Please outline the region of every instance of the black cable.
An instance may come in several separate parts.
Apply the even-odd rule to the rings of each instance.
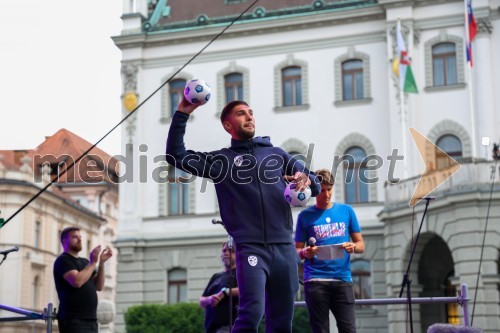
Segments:
[[[228,313],[229,319],[229,326],[231,332],[234,324],[233,317],[233,299],[232,290],[236,287],[233,287],[233,283],[234,273],[235,269],[233,269],[233,261],[232,257],[234,252],[234,239],[228,233],[228,244],[230,256],[230,263],[229,286],[229,298],[228,303],[229,301],[229,309]]]
[[[413,248],[415,240],[414,235],[416,213],[415,212],[415,206],[417,205],[413,205],[412,210],[411,232],[411,236],[412,242],[411,247],[408,252],[411,254],[411,249]],[[410,306],[408,302],[406,305],[406,319],[405,317],[406,323],[406,333],[410,333],[408,332],[412,329],[411,327],[411,323],[409,319],[410,313]]]
[[[477,273],[476,283],[475,288],[475,293],[472,312],[471,317],[471,326],[473,326],[473,322],[476,303],[478,293],[478,289],[480,274],[485,244],[486,233],[489,219],[490,209],[492,201],[492,197],[495,181],[496,172],[499,156],[498,157],[494,150],[493,155],[494,160],[495,158],[495,163],[491,174],[492,180],[490,190],[490,194],[488,202],[487,212],[483,234],[482,246],[480,255],[479,266]]]
[[[51,185],[55,183],[58,178],[62,176],[70,170],[94,148],[112,132],[123,123],[131,116],[145,103],[168,83],[181,71],[203,52],[207,48],[216,40],[221,36],[238,20],[260,0],[256,0],[251,4],[239,15],[234,19],[219,33],[214,37],[199,51],[173,74],[172,74],[168,80],[163,83],[155,90],[135,108],[131,111],[117,124],[95,143],[83,153],[65,169],[61,173],[54,176],[51,181],[29,200],[24,204],[0,225],[0,228],[4,226],[32,202],[48,189]]]

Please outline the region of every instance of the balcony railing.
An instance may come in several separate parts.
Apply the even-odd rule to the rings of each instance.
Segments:
[[[477,161],[473,162],[461,163],[461,168],[450,177],[435,188],[430,195],[435,196],[450,195],[471,192],[489,192],[493,180],[492,177],[494,175],[496,184],[498,184],[500,171],[493,172],[495,165],[495,161]],[[420,175],[401,181],[396,184],[387,183],[385,186],[385,208],[390,209],[399,208],[408,205],[421,178]],[[428,188],[434,188],[434,184],[439,184],[440,180],[447,175],[446,170],[437,172],[429,172],[421,179],[428,184]]]

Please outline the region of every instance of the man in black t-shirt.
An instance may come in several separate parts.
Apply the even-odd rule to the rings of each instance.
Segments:
[[[202,295],[199,301],[200,306],[205,309],[205,333],[229,333],[232,323],[229,319],[229,295],[232,295],[232,309],[233,321],[236,318],[237,312],[238,299],[239,291],[237,287],[235,255],[233,250],[229,248],[227,241],[223,244],[221,252],[221,258],[225,268],[224,272],[214,274],[211,278]]]
[[[112,255],[112,250],[108,247],[102,250],[100,245],[96,247],[91,251],[89,260],[79,257],[78,254],[82,249],[80,230],[76,227],[67,227],[61,233],[61,241],[64,251],[56,260],[54,264],[53,273],[57,292],[60,301],[58,315],[57,315],[60,333],[97,333],[98,329],[96,312],[98,303],[96,291],[101,291],[104,286],[104,264]]]

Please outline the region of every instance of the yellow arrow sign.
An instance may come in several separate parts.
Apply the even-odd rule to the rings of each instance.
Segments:
[[[416,188],[409,203],[411,208],[421,200],[428,195],[461,168],[461,165],[448,155],[419,132],[413,128],[410,128],[410,132],[425,165],[425,169],[420,178]]]

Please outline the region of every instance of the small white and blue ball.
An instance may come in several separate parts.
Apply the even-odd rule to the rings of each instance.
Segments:
[[[199,103],[204,104],[208,102],[210,98],[211,94],[211,89],[209,85],[205,81],[201,79],[194,79],[189,81],[186,85],[184,89],[184,95],[187,101],[191,103],[191,104],[195,104]]]
[[[297,184],[293,182],[290,182],[287,186],[284,191],[284,195],[285,199],[291,206],[296,207],[305,207],[307,204],[311,196],[311,191],[310,187],[308,187],[303,191],[295,191]]]

